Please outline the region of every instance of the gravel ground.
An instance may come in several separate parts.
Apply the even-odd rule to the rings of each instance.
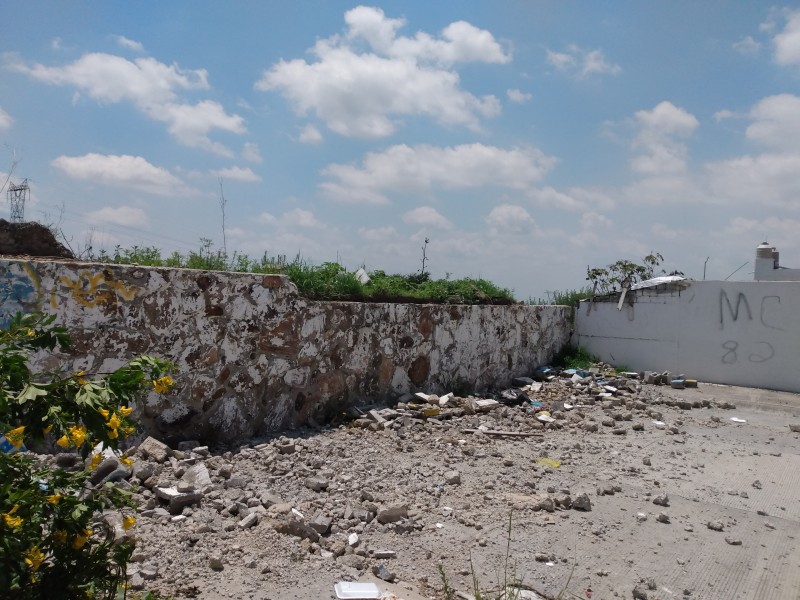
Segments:
[[[799,395],[708,385],[681,390],[624,379],[607,380],[615,389],[604,389],[591,379],[575,382],[562,378],[525,390],[527,397],[546,406],[566,401],[572,409],[555,404],[552,423],[541,423],[532,404],[483,406],[474,398],[419,399],[380,411],[377,417],[333,428],[291,432],[272,439],[256,439],[238,449],[169,449],[150,439],[141,444],[130,482],[138,487],[137,550],[129,570],[132,586],[172,597],[281,599],[335,598],[334,586],[338,581],[377,580],[388,598],[445,598],[440,566],[454,590],[471,594],[475,575],[483,590],[496,590],[503,579],[519,578],[528,598],[631,598],[661,599],[800,598],[800,435],[788,426],[800,424]]]

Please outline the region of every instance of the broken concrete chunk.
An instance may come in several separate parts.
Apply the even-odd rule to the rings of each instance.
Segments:
[[[408,518],[408,509],[407,505],[395,505],[380,510],[377,514],[378,523],[384,524],[393,523]]]
[[[273,524],[273,528],[279,533],[286,535],[291,535],[303,539],[307,539],[313,542],[318,542],[320,538],[320,534],[318,532],[307,525],[297,520],[292,519],[285,521],[275,521]]]
[[[144,458],[148,458],[160,463],[164,463],[172,454],[172,450],[164,443],[152,437],[148,437],[138,446],[138,451]]]
[[[317,532],[321,535],[325,535],[329,531],[331,526],[333,522],[333,518],[320,514],[318,514],[308,525]]]
[[[204,495],[200,492],[180,492],[174,487],[155,487],[154,492],[157,497],[168,502],[170,514],[176,514],[182,511],[185,507],[190,506],[201,500]]]

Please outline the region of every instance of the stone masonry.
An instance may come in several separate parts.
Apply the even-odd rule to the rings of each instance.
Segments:
[[[570,340],[570,307],[513,305],[503,306],[417,305],[310,301],[299,296],[294,285],[283,276],[198,271],[62,261],[29,261],[0,259],[0,326],[4,326],[15,312],[37,310],[56,314],[73,336],[69,355],[40,358],[37,368],[80,370],[95,374],[110,372],[138,354],[147,353],[170,359],[178,365],[175,388],[168,396],[149,395],[138,413],[147,431],[166,440],[232,441],[301,424],[318,423],[341,413],[350,403],[384,401],[406,392],[424,391],[434,393],[468,388],[478,390],[508,385],[514,374],[529,372],[546,362]]]

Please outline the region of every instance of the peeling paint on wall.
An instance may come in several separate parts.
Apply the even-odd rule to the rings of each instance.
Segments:
[[[323,419],[349,402],[386,400],[406,391],[444,392],[461,383],[478,390],[507,385],[511,379],[547,362],[569,340],[569,307],[513,306],[465,306],[315,302],[299,297],[295,287],[285,277],[58,261],[4,261],[0,261],[0,321],[18,311],[41,310],[43,303],[70,331],[74,342],[69,354],[61,357],[65,369],[83,368],[88,372],[103,372],[140,353],[152,353],[179,364],[174,391],[167,397],[150,394],[139,411],[144,427],[162,437],[177,439],[233,440]]]

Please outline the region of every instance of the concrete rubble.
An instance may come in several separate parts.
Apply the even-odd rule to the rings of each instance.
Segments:
[[[800,456],[800,440],[781,423],[783,443],[772,429],[745,444],[725,439],[751,427],[727,419],[735,404],[714,394],[716,388],[680,378],[684,385],[676,388],[668,374],[610,374],[603,365],[590,371],[541,369],[515,380],[516,387],[481,396],[405,394],[391,407],[352,408],[347,423],[315,430],[303,429],[270,438],[254,439],[238,447],[209,447],[187,440],[174,449],[150,437],[137,446],[133,468],[123,472],[114,458],[103,462],[93,478],[99,482],[114,474],[119,485],[131,491],[138,508],[137,526],[124,534],[136,536],[137,544],[129,569],[131,588],[153,590],[174,598],[332,598],[335,581],[370,580],[389,587],[397,599],[444,598],[440,564],[452,588],[472,592],[472,573],[486,587],[497,586],[507,545],[528,598],[554,598],[564,589],[577,598],[733,598],[721,588],[697,588],[705,553],[760,553],[759,544],[781,544],[789,566],[800,564],[796,534],[800,509],[794,505],[785,512],[763,499],[777,487],[773,474],[747,472],[739,488],[728,489],[707,467],[727,454],[744,469],[764,461],[779,461],[782,454]],[[771,582],[786,598],[800,589],[800,579],[795,575]],[[757,505],[764,514],[740,515],[724,510],[728,505],[742,511]],[[789,519],[791,527],[775,528],[774,520]],[[759,543],[754,542],[750,529],[758,529]]]

